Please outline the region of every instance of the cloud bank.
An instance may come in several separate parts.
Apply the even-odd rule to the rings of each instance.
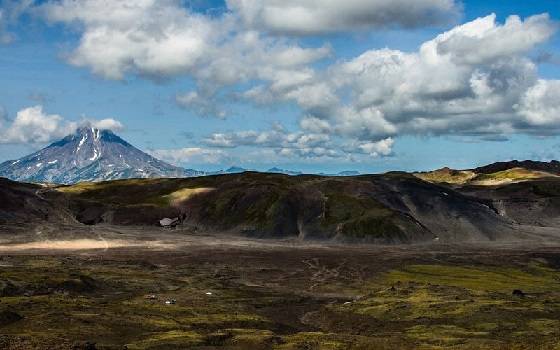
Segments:
[[[223,151],[238,147],[260,147],[279,154],[309,157],[390,156],[395,142],[403,135],[455,135],[501,140],[514,133],[545,135],[558,132],[560,104],[559,81],[539,78],[537,63],[530,59],[533,49],[546,42],[556,33],[557,26],[546,13],[526,18],[511,15],[501,24],[493,14],[454,27],[421,44],[418,50],[409,52],[387,48],[368,50],[352,58],[336,61],[336,53],[326,41],[319,45],[302,46],[301,36],[391,28],[414,28],[449,24],[461,13],[460,3],[450,0],[416,0],[326,1],[258,0],[228,0],[224,14],[214,16],[191,12],[177,0],[124,0],[108,3],[98,0],[51,0],[39,6],[38,11],[51,23],[65,23],[80,34],[79,44],[68,54],[68,63],[86,68],[105,78],[120,80],[132,75],[158,80],[181,76],[191,78],[196,84],[195,88],[177,92],[174,100],[180,107],[195,111],[199,114],[227,118],[230,112],[227,96],[259,106],[282,103],[295,104],[300,110],[300,129],[288,131],[281,127],[264,130],[216,132],[201,140],[201,145]]]
[[[417,0],[413,1],[403,0],[348,0],[344,1],[334,0],[325,0],[321,1],[311,0],[227,0],[228,7],[238,13],[247,27],[267,31],[275,34],[292,35],[319,35],[328,33],[394,27],[414,28],[449,24],[459,17],[461,6],[453,0]]]

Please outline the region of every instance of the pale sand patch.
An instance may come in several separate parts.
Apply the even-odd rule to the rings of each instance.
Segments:
[[[185,188],[180,190],[176,191],[164,196],[164,198],[168,199],[171,205],[177,205],[187,200],[195,195],[199,194],[208,193],[216,189],[212,188]]]
[[[82,239],[78,239],[76,240],[59,240],[53,241],[49,240],[25,243],[17,244],[6,244],[0,245],[0,251],[8,251],[41,250],[90,250],[101,249],[105,250],[117,248],[130,247],[163,248],[170,248],[171,245],[158,241],[153,241],[137,242],[122,240],[104,240]]]

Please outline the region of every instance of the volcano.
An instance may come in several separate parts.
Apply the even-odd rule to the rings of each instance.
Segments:
[[[94,182],[110,180],[136,178],[187,177],[201,175],[202,173],[195,170],[189,170],[177,167],[157,159],[133,146],[109,130],[104,130],[89,126],[85,126],[78,129],[72,134],[34,153],[19,159],[5,162],[0,165],[0,177],[5,177],[13,180],[27,182],[46,182],[64,184],[71,184],[86,181]]]

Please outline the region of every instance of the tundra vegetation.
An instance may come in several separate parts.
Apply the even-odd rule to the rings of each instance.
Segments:
[[[2,256],[0,271],[0,347],[6,349],[215,349],[557,349],[560,333],[560,267],[558,253],[547,250],[529,253],[505,250],[494,253],[477,248],[465,253],[434,251],[425,247],[412,253],[397,248],[369,249],[346,247],[331,248],[249,247],[226,247],[219,248],[201,247],[190,250],[146,251],[123,248],[106,251],[94,251],[40,255],[15,254]],[[511,293],[516,289],[523,292],[518,295]]]

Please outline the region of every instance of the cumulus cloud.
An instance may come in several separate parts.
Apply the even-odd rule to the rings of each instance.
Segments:
[[[274,148],[296,146],[300,148],[322,146],[330,141],[329,136],[325,134],[308,134],[301,132],[289,132],[283,128],[284,127],[276,122],[270,130],[264,131],[243,131],[228,133],[215,133],[204,139],[204,143],[210,146],[224,148],[232,148],[242,146],[256,145]]]
[[[197,85],[194,90],[178,93],[175,98],[177,105],[205,116],[227,117],[227,111],[221,107],[223,100],[233,97],[220,95],[220,90],[237,84],[264,81],[270,85],[271,93],[288,90],[314,77],[315,71],[308,66],[333,54],[329,44],[318,47],[302,47],[292,40],[268,37],[257,31],[243,29],[236,14],[228,13],[222,16],[212,17],[190,12],[175,0],[122,0],[109,5],[103,1],[93,0],[52,0],[38,7],[43,16],[53,23],[66,23],[82,33],[78,46],[67,55],[67,61],[75,66],[91,68],[92,72],[105,78],[118,80],[123,79],[130,73],[158,80],[181,75],[192,77]]]
[[[532,16],[523,21],[517,16],[509,16],[503,25],[496,25],[496,14],[478,19],[440,35],[423,48],[427,51],[433,50],[433,46],[436,46],[438,54],[444,56],[449,55],[456,63],[477,64],[493,62],[497,59],[514,55],[530,50],[536,44],[541,43],[549,39],[555,31],[556,27],[552,24],[548,14]]]
[[[389,138],[375,142],[355,142],[348,145],[342,144],[341,140],[332,138],[328,129],[317,129],[317,133],[306,131],[289,132],[279,124],[275,124],[270,130],[262,131],[242,131],[226,133],[215,133],[204,139],[203,143],[209,147],[227,149],[242,147],[252,147],[256,146],[260,149],[268,149],[274,151],[276,155],[286,158],[316,159],[321,158],[325,159],[332,158],[349,158],[355,155],[367,155],[374,158],[392,155],[393,139]],[[306,123],[313,123],[311,119],[306,119]]]
[[[72,122],[65,122],[61,116],[56,114],[47,114],[43,109],[41,105],[20,110],[13,121],[10,125],[2,125],[0,129],[0,143],[46,143],[59,138],[63,137],[72,132],[76,129],[77,124]]]
[[[48,114],[40,104],[36,106],[25,108],[17,112],[13,121],[8,120],[6,113],[0,110],[0,143],[9,144],[42,144],[54,141],[64,137],[76,131],[77,128],[85,125],[102,129],[109,129],[114,131],[121,130],[124,126],[118,121],[110,118],[101,120],[87,119],[80,122],[69,121],[57,114]]]
[[[357,56],[325,65],[315,63],[333,56],[333,49],[328,45],[305,47],[296,38],[269,34],[321,34],[327,32],[391,26],[412,27],[440,23],[459,11],[457,2],[450,0],[420,0],[322,1],[319,7],[316,1],[228,0],[225,14],[210,16],[190,12],[177,0],[122,0],[110,3],[97,0],[51,0],[38,7],[49,21],[66,23],[82,33],[79,44],[68,56],[69,63],[88,68],[107,79],[124,79],[129,73],[158,79],[183,75],[193,78],[196,86],[191,90],[178,93],[174,101],[181,107],[203,114],[225,118],[229,111],[220,103],[232,97],[257,104],[294,103],[301,109],[300,130],[291,132],[281,129],[216,133],[203,140],[203,144],[214,149],[256,146],[284,154],[343,156],[352,153],[378,157],[391,155],[394,141],[399,135],[451,135],[499,138],[512,133],[549,134],[558,128],[558,82],[539,78],[536,63],[529,58],[534,48],[550,39],[558,27],[546,14],[524,18],[512,16],[499,24],[493,14],[455,27],[422,44],[417,51],[408,52],[386,48],[369,50]]]
[[[334,0],[324,0],[319,2],[315,0],[226,0],[228,7],[240,15],[246,26],[279,34],[311,35],[335,32],[394,27],[412,28],[435,25],[448,24],[460,15],[461,6],[453,0],[417,0],[413,1],[403,0],[348,0],[344,1]]]
[[[194,107],[206,112],[210,109],[200,100],[213,98],[215,88],[254,79],[276,79],[280,85],[287,82],[285,76],[306,65],[329,55],[331,50],[328,46],[316,48],[306,48],[281,40],[266,38],[257,32],[244,30],[238,25],[236,15],[230,14],[215,18],[190,12],[175,0],[145,0],[141,1],[123,0],[108,5],[105,1],[91,0],[61,0],[48,2],[38,8],[50,22],[60,22],[76,26],[82,33],[78,47],[68,55],[68,61],[77,66],[91,68],[94,73],[109,79],[123,79],[128,71],[153,78],[170,77],[183,74],[193,76],[199,84],[199,91],[177,95],[178,104],[185,107]]]
[[[179,5],[179,1],[169,0],[149,0],[135,1],[131,0],[113,1],[85,0],[49,1],[38,8],[49,21],[73,24],[81,28],[83,32],[79,45],[68,57],[69,62],[77,66],[90,67],[95,73],[110,79],[122,79],[127,71],[132,71],[151,76],[168,76],[188,72],[199,62],[209,50],[216,30],[210,20],[203,16],[190,13]]]
[[[560,119],[560,80],[546,81],[548,80],[539,80],[536,84],[527,91],[522,98],[520,105],[517,107],[518,111],[525,119],[528,124],[536,126],[540,126],[551,127],[557,130]]]
[[[364,153],[374,157],[384,156],[388,156],[392,154],[392,148],[395,141],[391,138],[387,138],[376,142],[365,142],[357,145],[357,148]]]
[[[178,165],[188,163],[201,163],[220,164],[228,161],[229,157],[225,151],[221,150],[211,149],[196,147],[190,147],[192,148],[170,149],[153,150],[150,153],[157,158],[162,159],[170,163]]]
[[[257,102],[279,100],[296,102],[302,109],[305,115],[300,124],[304,130],[327,133],[364,142],[377,142],[405,134],[438,135],[472,135],[484,137],[521,132],[537,133],[542,125],[541,132],[549,133],[555,111],[555,82],[549,81],[539,82],[536,64],[526,57],[530,50],[549,39],[557,27],[547,15],[532,16],[523,21],[517,16],[509,17],[504,24],[497,23],[495,14],[456,27],[422,44],[418,52],[406,52],[388,49],[369,50],[354,58],[336,63],[323,72],[316,72],[308,79],[283,90],[270,93],[272,84],[254,87],[246,92],[244,96]]]

